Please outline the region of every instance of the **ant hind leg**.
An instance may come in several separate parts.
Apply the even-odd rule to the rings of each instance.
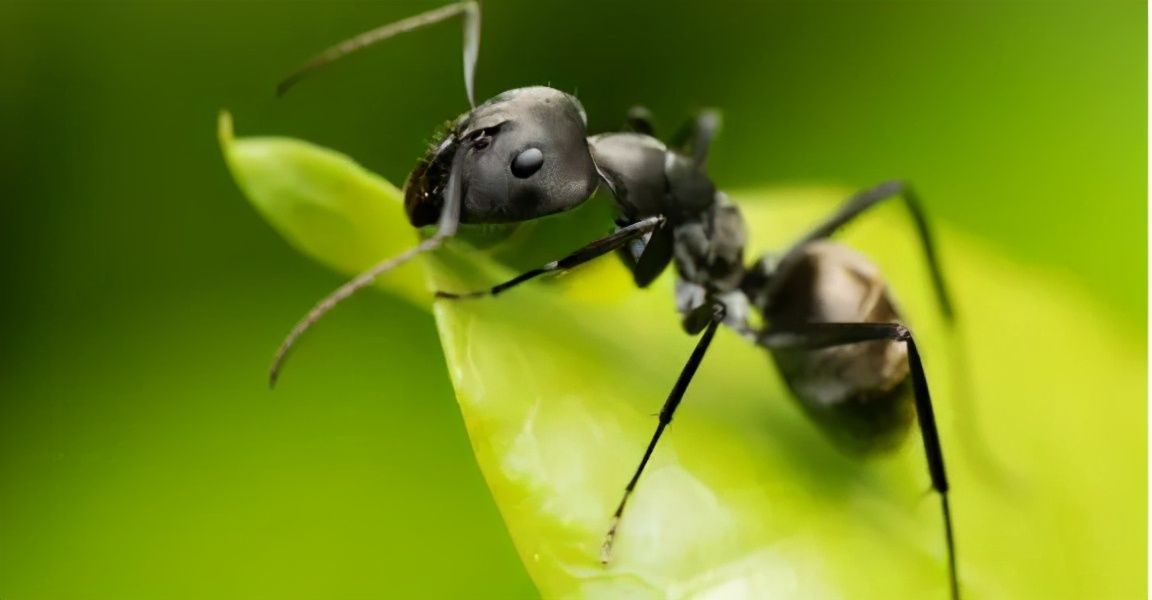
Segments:
[[[878,340],[888,340],[902,342],[906,345],[917,417],[933,488],[940,495],[949,570],[951,597],[956,600],[960,598],[951,510],[948,497],[949,485],[945,470],[944,458],[925,371],[913,336],[905,326],[897,323],[809,323],[795,329],[770,329],[761,335],[759,342],[762,346],[772,349],[812,350]]]

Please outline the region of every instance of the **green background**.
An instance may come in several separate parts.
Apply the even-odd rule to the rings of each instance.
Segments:
[[[240,134],[286,133],[339,149],[399,183],[436,126],[464,109],[457,26],[441,26],[347,61],[278,101],[272,97],[276,80],[310,54],[352,33],[435,6],[434,2],[181,2],[9,2],[0,7],[0,158],[4,175],[0,226],[0,598],[362,598],[385,596],[510,598],[534,595],[477,471],[454,402],[430,316],[397,300],[369,295],[349,302],[310,337],[274,395],[264,388],[264,367],[285,329],[339,278],[297,256],[248,207],[226,173],[214,139],[216,111],[231,108]],[[731,189],[770,183],[867,185],[892,176],[916,181],[934,218],[987,240],[1008,260],[1065,278],[1091,293],[1146,353],[1146,5],[1138,2],[990,2],[584,3],[492,0],[486,4],[477,96],[542,82],[580,95],[595,131],[618,128],[629,105],[646,103],[666,132],[702,105],[723,108],[726,125],[709,165],[717,182]]]

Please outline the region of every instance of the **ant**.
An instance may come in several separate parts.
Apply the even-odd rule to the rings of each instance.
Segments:
[[[932,485],[941,500],[951,597],[960,598],[948,481],[927,380],[914,337],[902,321],[880,271],[862,255],[828,239],[842,227],[882,201],[900,198],[912,215],[942,314],[952,324],[954,313],[928,224],[913,189],[903,181],[889,181],[853,195],[840,209],[778,255],[767,255],[747,266],[744,261],[745,227],[740,211],[713,183],[703,168],[720,121],[716,113],[704,110],[689,126],[682,142],[671,148],[656,138],[647,111],[637,108],[627,115],[632,131],[587,135],[585,109],[574,96],[542,85],[508,90],[476,106],[473,81],[479,47],[480,11],[477,2],[465,0],[368,31],[332,47],[298,69],[277,87],[280,95],[314,71],[346,55],[396,35],[459,16],[464,22],[464,79],[470,110],[456,119],[416,165],[405,185],[405,210],[412,227],[436,226],[435,233],[404,253],[381,262],[325,297],[295,326],[277,350],[269,375],[274,386],[283,362],[301,334],[341,301],[397,266],[439,246],[464,224],[521,222],[569,210],[588,200],[602,185],[615,197],[616,231],[565,256],[485,290],[436,293],[437,298],[454,300],[498,295],[541,275],[568,270],[609,253],[619,253],[639,287],[645,288],[673,263],[677,277],[675,298],[684,331],[701,336],[661,409],[656,429],[614,513],[601,550],[601,562],[607,563],[628,501],[721,324],[768,351],[800,406],[835,444],[855,454],[891,449],[908,433],[914,414],[920,429]],[[754,310],[763,325],[751,325]]]

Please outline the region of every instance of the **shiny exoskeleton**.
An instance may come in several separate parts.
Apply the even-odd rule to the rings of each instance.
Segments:
[[[676,303],[685,331],[701,336],[661,410],[655,431],[613,516],[600,556],[607,563],[624,509],[651,455],[681,401],[719,326],[724,325],[769,351],[781,375],[807,414],[840,448],[859,453],[890,449],[904,438],[914,418],[919,424],[932,483],[941,498],[952,597],[959,597],[947,478],[926,377],[914,338],[904,324],[879,270],[859,253],[828,239],[835,231],[885,199],[902,199],[914,219],[943,313],[951,321],[953,313],[927,224],[913,191],[901,181],[888,182],[859,193],[781,253],[745,260],[746,228],[739,209],[720,192],[704,170],[709,147],[719,125],[716,114],[704,111],[690,126],[684,140],[672,147],[657,139],[642,110],[630,114],[633,131],[588,135],[585,109],[573,95],[547,87],[525,87],[504,92],[477,106],[472,101],[472,75],[478,51],[479,11],[477,3],[464,1],[373,30],[322,53],[283,83],[281,92],[311,71],[353,51],[402,32],[461,15],[465,23],[465,83],[472,108],[451,123],[410,174],[405,187],[405,209],[413,227],[436,225],[435,233],[404,254],[383,261],[321,301],[284,341],[273,365],[272,378],[298,336],[338,302],[406,260],[437,247],[462,224],[521,222],[573,209],[604,188],[614,197],[617,214],[616,231],[552,262],[482,291],[438,291],[439,298],[458,299],[496,295],[538,276],[568,269],[614,251],[624,259],[639,287],[648,286],[672,264],[676,275]]]

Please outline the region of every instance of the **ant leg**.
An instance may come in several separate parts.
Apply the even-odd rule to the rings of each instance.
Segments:
[[[795,330],[769,329],[758,340],[761,346],[777,349],[811,350],[878,340],[891,340],[905,343],[908,357],[917,417],[933,487],[940,496],[944,525],[950,577],[951,597],[955,600],[960,599],[952,519],[948,496],[949,486],[946,475],[943,455],[927,381],[920,356],[911,332],[903,325],[896,323],[809,323]]]
[[[695,311],[710,311],[712,315],[701,337],[687,362],[683,368],[660,413],[657,427],[634,474],[627,484],[623,495],[613,515],[611,524],[601,548],[601,561],[606,564],[611,556],[613,542],[626,505],[664,430],[670,423],[716,332],[725,315],[723,304],[704,304]]]
[[[462,293],[436,291],[436,297],[447,299],[462,299],[483,297],[500,293],[543,274],[570,269],[622,247],[630,241],[641,237],[654,231],[664,223],[664,216],[656,215],[641,220],[620,229],[608,236],[594,241],[562,258],[535,269],[523,273],[511,279],[485,290]]]
[[[780,262],[798,252],[802,252],[805,244],[827,237],[871,207],[887,199],[900,197],[911,215],[922,245],[922,250],[928,265],[940,311],[950,326],[957,321],[956,312],[935,249],[934,240],[917,194],[908,183],[901,181],[889,181],[858,193],[845,202],[839,210],[793,245],[782,258]],[[984,466],[978,471],[998,485],[1004,485],[1009,479],[1004,466],[988,452],[989,445],[984,442],[977,414],[978,406],[971,401],[971,391],[965,375],[969,370],[962,332],[955,332],[953,359],[958,374],[955,393],[960,417],[958,421],[962,446],[974,461]]]
[[[699,112],[693,120],[683,125],[676,133],[668,145],[681,153],[690,157],[695,167],[700,168],[704,166],[712,141],[719,129],[721,120],[719,111],[712,109],[706,109]]]
[[[646,288],[664,271],[673,258],[673,243],[674,239],[672,228],[660,226],[645,238],[634,238],[615,251],[627,269],[632,273],[634,281],[639,288]],[[629,225],[628,219],[617,219],[617,231]]]
[[[637,238],[630,241],[623,246],[617,249],[616,253],[629,272],[633,272],[641,255],[642,255],[646,246],[646,241],[642,238]],[[634,222],[624,217],[620,216],[615,219],[616,228],[614,232],[624,228]]]
[[[655,130],[652,119],[652,114],[648,108],[640,105],[636,105],[629,109],[626,119],[627,126],[633,131],[640,134],[656,137]]]
[[[711,142],[719,128],[720,122],[719,112],[713,109],[706,109],[699,112],[695,118],[681,126],[675,133],[668,146],[692,158],[695,165],[700,168],[705,162]],[[652,121],[652,114],[645,106],[636,105],[629,110],[627,116],[627,125],[633,132],[656,137],[656,131]]]
[[[781,259],[780,263],[803,250],[804,246],[810,243],[827,237],[871,207],[885,200],[892,198],[902,199],[911,215],[921,241],[923,251],[927,261],[941,312],[950,324],[955,321],[955,309],[948,292],[943,273],[938,260],[932,234],[918,197],[910,185],[902,181],[888,181],[854,195],[843,204],[840,209],[791,246]]]
[[[653,231],[645,244],[632,269],[634,281],[639,288],[647,288],[667,267],[672,260],[674,251],[674,237],[672,227],[662,226]]]

